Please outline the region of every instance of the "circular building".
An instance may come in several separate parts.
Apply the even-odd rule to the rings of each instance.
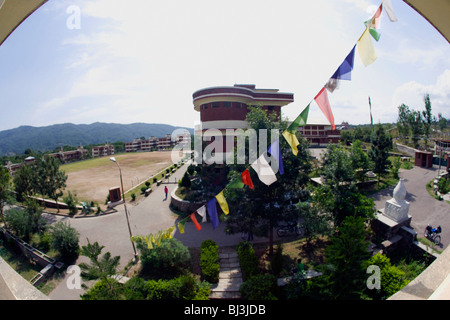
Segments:
[[[287,93],[281,92],[277,89],[257,89],[255,85],[247,84],[236,84],[233,86],[228,86],[212,87],[201,89],[193,93],[193,99],[194,109],[200,113],[200,117],[201,125],[195,128],[195,134],[202,137],[203,142],[207,142],[204,149],[214,141],[221,146],[220,150],[215,150],[215,155],[217,155],[217,159],[225,159],[227,155],[234,147],[234,137],[236,137],[234,130],[239,129],[247,130],[248,126],[246,120],[246,116],[249,111],[248,106],[258,106],[270,113],[274,113],[277,120],[281,120],[281,107],[282,107],[294,101],[292,93]],[[217,140],[222,138],[222,144]]]

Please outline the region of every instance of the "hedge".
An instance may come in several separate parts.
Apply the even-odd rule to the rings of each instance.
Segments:
[[[247,241],[241,241],[238,245],[237,249],[239,261],[241,268],[244,282],[245,281],[256,275],[260,274],[259,265],[258,259],[251,243]]]
[[[217,243],[212,240],[204,240],[201,245],[200,264],[203,279],[211,283],[218,283],[220,266],[219,261],[219,254],[218,247]]]

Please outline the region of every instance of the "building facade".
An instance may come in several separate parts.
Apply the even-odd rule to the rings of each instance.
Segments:
[[[94,146],[92,149],[92,156],[93,158],[105,156],[114,155],[114,146],[107,143],[105,145],[99,146]]]
[[[301,136],[309,142],[311,147],[318,147],[325,146],[329,144],[335,144],[339,143],[340,139],[340,130],[333,130],[331,124],[322,122],[307,121],[307,124],[304,126],[298,127],[298,131],[300,132]]]

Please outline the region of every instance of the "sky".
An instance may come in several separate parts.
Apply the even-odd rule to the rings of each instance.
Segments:
[[[143,0],[49,0],[18,27],[0,47],[0,130],[11,129],[22,125],[41,126],[63,123],[88,124],[95,122],[122,123],[161,123],[193,128],[201,116],[193,108],[192,94],[202,88],[240,84],[255,84],[257,88],[274,88],[294,94],[294,102],[282,108],[282,116],[293,121],[314,98],[349,53],[365,29],[364,21],[372,17],[382,0],[321,0],[309,1],[287,0],[169,0],[165,1]],[[374,63],[364,67],[356,50],[351,81],[342,81],[341,86],[328,96],[336,123],[370,124],[368,97],[371,98],[374,123],[396,122],[399,106],[403,103],[416,110],[424,110],[424,94],[430,94],[433,114],[450,118],[450,46],[444,37],[420,15],[401,0],[391,0],[398,22],[391,22],[383,10],[379,28],[381,39],[373,42],[377,58]],[[309,115],[311,119],[323,119],[320,109],[313,102]]]

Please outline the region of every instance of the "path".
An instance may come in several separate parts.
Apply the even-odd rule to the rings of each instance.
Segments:
[[[235,248],[223,247],[219,249],[220,268],[219,277],[219,282],[212,286],[210,298],[213,299],[238,299],[242,296],[239,291],[240,287],[243,282],[241,270],[237,252],[236,252]]]

